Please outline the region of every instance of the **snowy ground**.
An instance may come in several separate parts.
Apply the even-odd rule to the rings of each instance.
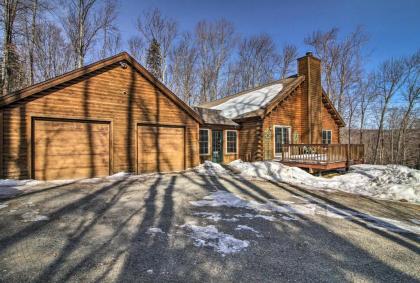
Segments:
[[[243,177],[252,178],[260,178],[276,182],[282,182],[302,186],[309,189],[321,189],[338,190],[350,193],[363,195],[381,199],[396,200],[402,200],[420,203],[420,171],[403,166],[397,165],[356,165],[351,167],[348,173],[330,178],[318,177],[312,175],[299,168],[286,166],[277,162],[270,161],[256,162],[251,163],[238,160],[228,164],[233,170],[240,173]]]

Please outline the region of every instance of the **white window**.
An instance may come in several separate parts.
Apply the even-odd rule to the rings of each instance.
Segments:
[[[332,142],[332,131],[330,130],[322,130],[322,143],[325,144],[331,144]]]
[[[235,130],[227,130],[226,133],[226,153],[229,154],[236,154],[237,152],[237,131]]]
[[[209,130],[207,129],[200,129],[199,134],[199,149],[200,155],[209,155]]]
[[[290,144],[291,127],[289,126],[281,126],[278,125],[274,126],[274,150],[275,156],[281,156],[282,150],[282,145],[286,144]]]

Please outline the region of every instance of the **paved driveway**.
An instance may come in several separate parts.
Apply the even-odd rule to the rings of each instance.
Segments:
[[[420,207],[414,204],[380,201],[346,194],[304,190],[286,185],[254,180],[245,180],[233,175],[210,176],[187,172],[182,174],[155,175],[86,180],[60,184],[40,184],[24,194],[0,204],[0,281],[7,282],[31,281],[36,282],[120,282],[179,281],[212,282],[349,281],[420,282],[420,241],[416,223],[420,218]],[[224,198],[217,200],[220,190]]]

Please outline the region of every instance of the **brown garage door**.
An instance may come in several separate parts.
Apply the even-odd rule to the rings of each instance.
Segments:
[[[110,174],[110,128],[109,123],[95,122],[51,120],[35,120],[33,130],[33,166],[34,178],[43,180],[66,179],[105,176]]]
[[[138,128],[138,169],[139,173],[158,172],[163,172],[180,171],[184,169],[184,148],[185,140],[183,127],[163,126],[152,126],[140,125]]]

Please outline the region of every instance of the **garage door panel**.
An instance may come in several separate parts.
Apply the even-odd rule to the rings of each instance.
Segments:
[[[110,127],[108,123],[97,122],[73,121],[51,120],[35,120],[33,132],[33,146],[34,148],[33,169],[36,179],[67,179],[91,177],[104,176],[109,175],[110,151]]]
[[[184,127],[160,126],[145,126],[143,125],[138,127],[138,169],[140,173],[149,172],[163,172],[180,171],[184,169],[184,164],[185,154],[184,150],[185,144]]]

